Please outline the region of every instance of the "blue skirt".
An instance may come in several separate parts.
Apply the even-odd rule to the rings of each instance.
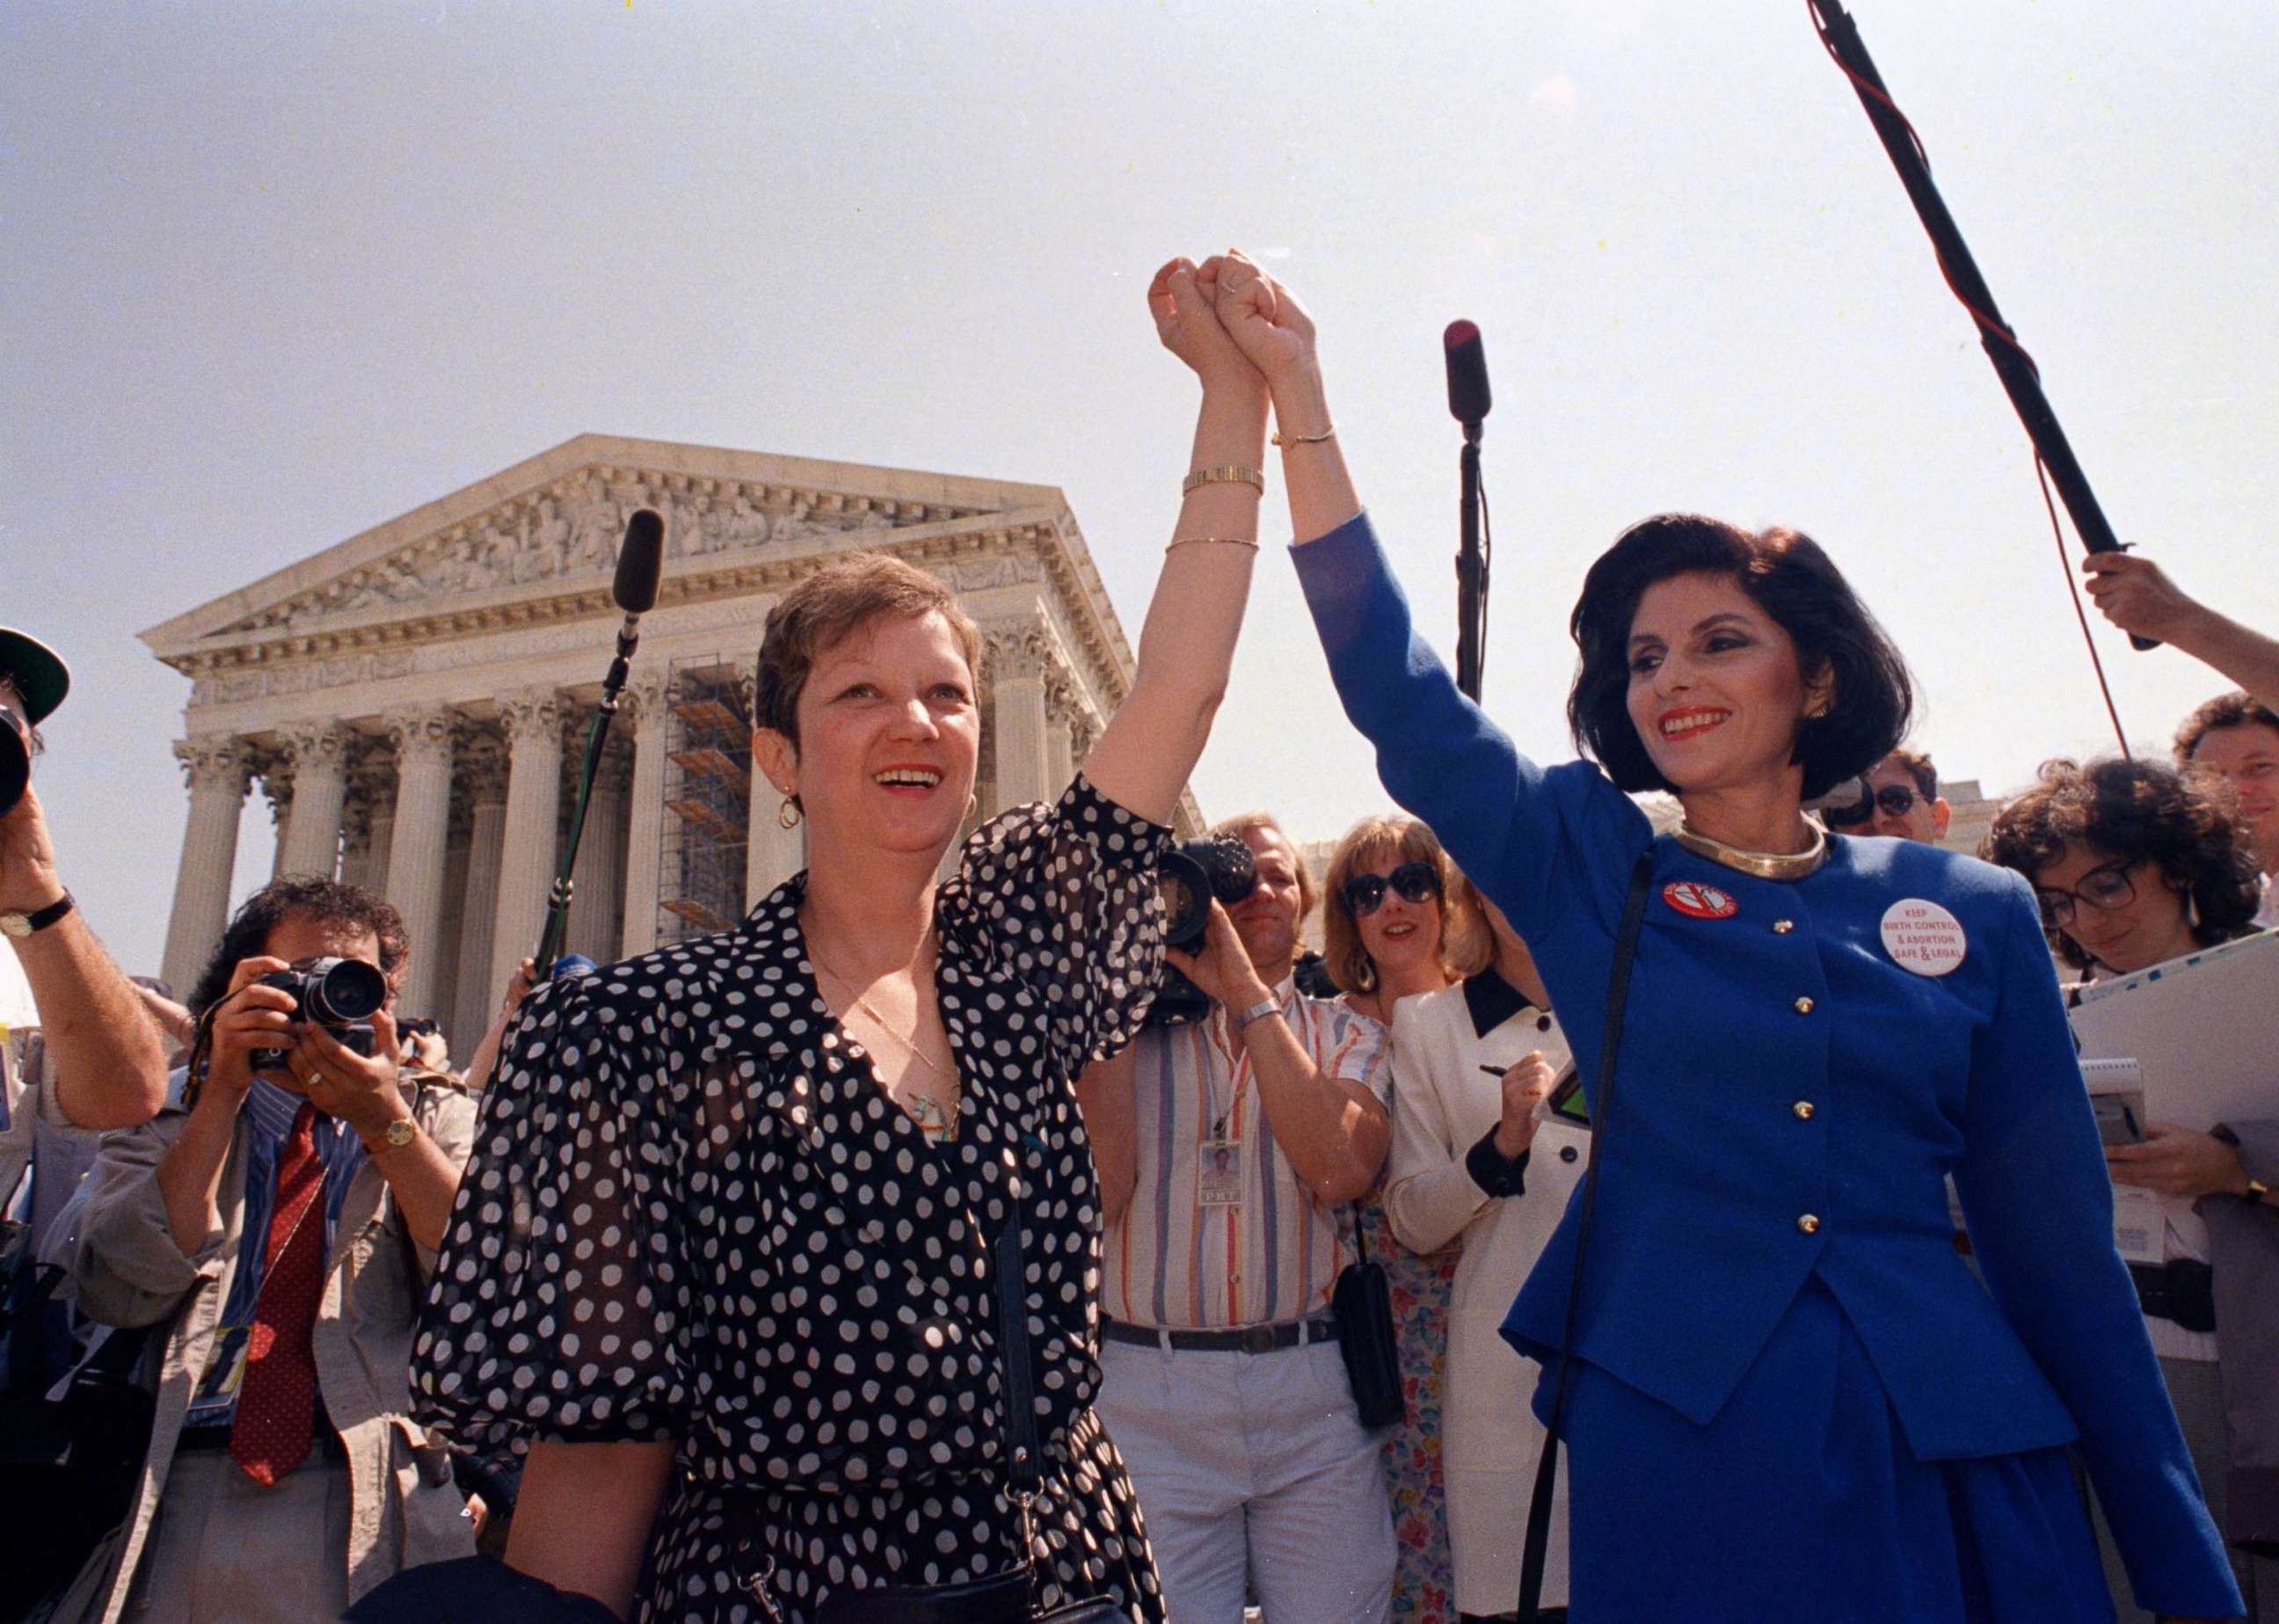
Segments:
[[[1703,1428],[1591,1365],[1577,1364],[1567,1422],[1570,1476],[1570,1617],[1574,1624],[2111,1624],[2114,1614],[2093,1537],[2066,1452],[2060,1448],[1962,1460],[1919,1461],[1911,1452],[1865,1348],[1833,1297],[1816,1280],[1807,1283],[1727,1405]]]

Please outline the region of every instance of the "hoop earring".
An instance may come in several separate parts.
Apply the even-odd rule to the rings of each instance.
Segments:
[[[972,822],[977,819],[978,808],[978,793],[970,793],[964,815],[966,821]]]
[[[778,815],[779,826],[787,831],[795,828],[802,822],[803,810],[794,798],[787,796],[780,804]]]
[[[2187,889],[2184,892],[2186,903],[2186,917],[2188,927],[2196,933],[2201,929],[2201,918],[2195,889]]]

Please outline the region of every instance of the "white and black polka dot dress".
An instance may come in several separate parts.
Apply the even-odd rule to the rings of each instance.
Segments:
[[[958,1137],[937,1145],[882,1093],[867,1058],[821,1002],[797,921],[804,877],[778,889],[739,928],[541,988],[526,1004],[488,1099],[414,1352],[413,1386],[422,1421],[480,1450],[557,1441],[677,1440],[679,1472],[653,1543],[643,1620],[800,1620],[840,1587],[953,1582],[1004,1571],[1018,1559],[1018,1518],[1006,1498],[990,1244],[1019,1198],[1040,1430],[1053,1464],[1035,1517],[1039,1603],[1112,1596],[1142,1621],[1163,1616],[1151,1557],[1125,1468],[1095,1414],[1099,1222],[1094,1172],[1070,1080],[1088,1056],[1129,1041],[1160,974],[1163,920],[1152,875],[1167,831],[1114,805],[1079,777],[1056,807],[1020,808],[977,831],[937,902],[939,1005],[963,1084]]]

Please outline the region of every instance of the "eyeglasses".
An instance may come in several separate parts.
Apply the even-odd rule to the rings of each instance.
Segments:
[[[2133,865],[2130,860],[2118,860],[2089,870],[2083,877],[2081,885],[2071,890],[2037,887],[2037,898],[2045,927],[2060,929],[2072,924],[2077,901],[2099,911],[2112,911],[2127,906],[2136,899],[2136,890],[2127,870]]]
[[[1416,904],[1439,898],[1441,889],[1437,871],[1430,862],[1419,861],[1400,865],[1388,875],[1362,874],[1348,878],[1341,892],[1347,908],[1357,918],[1373,914],[1382,903],[1388,886],[1406,901]]]
[[[1876,792],[1872,802],[1826,807],[1822,811],[1822,816],[1830,826],[1851,826],[1868,822],[1879,808],[1887,816],[1899,817],[1907,816],[1919,799],[1915,791],[1905,785],[1888,785]]]

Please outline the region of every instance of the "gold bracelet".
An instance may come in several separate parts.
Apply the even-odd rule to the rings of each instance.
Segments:
[[[1177,539],[1166,546],[1166,554],[1180,547],[1199,544],[1230,545],[1247,548],[1255,552],[1259,549],[1259,543],[1254,540],[1238,537],[1194,536]]]
[[[1205,485],[1221,483],[1240,483],[1251,485],[1262,497],[1264,488],[1262,474],[1258,469],[1237,464],[1225,464],[1196,469],[1186,477],[1182,486],[1183,494],[1191,494]]]
[[[1285,448],[1293,446],[1322,443],[1334,437],[1337,431],[1333,424],[1317,435],[1286,435],[1278,430],[1271,437],[1271,442],[1276,448]]]

